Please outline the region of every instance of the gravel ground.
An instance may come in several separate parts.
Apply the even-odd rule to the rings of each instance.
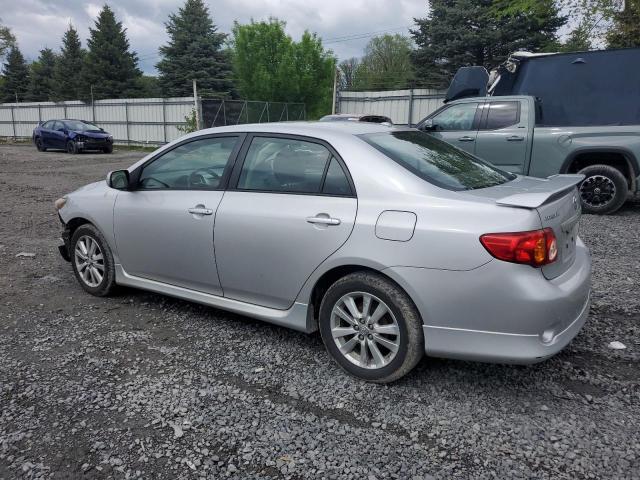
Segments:
[[[368,384],[348,377],[329,360],[318,335],[306,335],[209,308],[141,291],[125,290],[113,298],[94,298],[83,292],[55,247],[60,228],[51,203],[58,197],[115,169],[130,165],[142,154],[117,150],[113,155],[38,153],[31,146],[0,146],[0,478],[231,478],[288,479],[325,478],[381,479],[520,478],[640,478],[640,202],[630,204],[613,217],[583,217],[582,236],[592,249],[594,301],[591,316],[583,331],[564,352],[539,365],[524,367],[426,359],[407,378],[388,386]],[[627,345],[623,351],[607,348],[614,339]],[[20,252],[35,253],[35,257],[15,257]]]

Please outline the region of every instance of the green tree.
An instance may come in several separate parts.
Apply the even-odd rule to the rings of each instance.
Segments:
[[[218,32],[211,18],[209,10],[202,0],[186,0],[185,4],[179,9],[177,14],[171,14],[165,28],[170,38],[168,44],[160,47],[161,60],[156,66],[159,72],[159,80],[163,94],[167,96],[187,96],[192,94],[192,79],[197,81],[199,95],[205,97],[223,97],[230,96],[233,89],[231,77],[232,69],[228,55],[222,48],[227,35]]]
[[[138,81],[139,89],[139,93],[141,98],[158,98],[162,96],[162,93],[158,77],[149,75],[142,75]]]
[[[0,58],[3,58],[11,46],[15,45],[15,38],[8,27],[5,26],[0,23]]]
[[[340,88],[344,90],[348,90],[352,88],[356,82],[356,77],[358,68],[360,64],[360,59],[353,57],[342,61],[339,63],[338,68],[340,77]]]
[[[283,102],[305,102],[309,118],[315,118],[330,111],[332,91],[336,61],[331,51],[325,50],[320,39],[314,34],[305,32],[299,42],[295,42],[284,32],[285,23],[271,17],[268,22],[252,22],[243,26],[236,22],[233,29],[233,64],[237,87],[242,97],[251,100]]]
[[[54,91],[54,73],[57,59],[55,53],[49,48],[41,49],[39,58],[29,66],[31,70],[30,81],[27,96],[28,100],[33,101],[51,101],[55,98]]]
[[[606,36],[608,48],[617,48],[640,47],[640,0],[626,0],[623,10],[613,14],[612,19],[612,27],[608,32]]]
[[[611,20],[622,7],[624,0],[555,0],[556,7],[572,19],[573,28],[562,41],[554,42],[547,47],[547,51],[582,51],[591,49],[602,44],[611,25]],[[494,0],[492,7],[494,13],[498,18],[521,13],[539,14],[543,12],[544,3],[537,0]]]
[[[53,76],[54,78],[54,90],[53,94],[56,101],[71,100],[77,100],[82,98],[83,92],[82,73],[84,56],[86,53],[82,48],[80,39],[77,32],[71,24],[68,28],[64,35],[63,34],[61,52],[56,63]]]
[[[357,70],[354,85],[355,89],[378,89],[376,90],[407,88],[410,84],[414,76],[411,58],[412,48],[411,41],[406,37],[398,34],[392,35],[387,34],[382,36],[373,37],[365,48],[365,54]]]
[[[90,90],[92,86],[94,99],[134,97],[139,95],[140,89],[139,80],[142,74],[137,65],[138,61],[136,53],[131,51],[126,32],[121,23],[116,20],[114,13],[108,5],[104,5],[95,22],[94,28],[90,28],[90,37],[87,42],[88,52],[84,57],[83,78],[83,96],[86,100],[91,97]]]
[[[557,6],[552,0],[541,0],[536,2],[537,7],[532,10],[515,11],[508,14],[497,14],[492,0],[430,0],[431,11],[425,19],[416,19],[417,28],[411,32],[418,48],[412,55],[419,84],[435,87],[446,87],[459,67],[477,65],[493,68],[505,60],[511,52],[518,50],[540,51],[557,40],[557,30],[566,23],[567,18],[561,15]]]
[[[6,56],[6,60],[3,66],[3,75],[4,79],[2,87],[2,92],[0,92],[0,102],[16,102],[16,95],[19,101],[25,101],[29,83],[29,69],[22,54],[16,45],[13,45]]]

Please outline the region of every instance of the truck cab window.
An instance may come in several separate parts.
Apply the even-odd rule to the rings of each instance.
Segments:
[[[519,123],[519,102],[512,101],[510,102],[494,102],[489,104],[489,109],[486,122],[484,129],[489,130],[494,130],[508,127]]]

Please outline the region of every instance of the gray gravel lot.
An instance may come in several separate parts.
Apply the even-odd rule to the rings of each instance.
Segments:
[[[348,377],[329,360],[318,335],[305,335],[213,309],[141,291],[123,290],[116,298],[94,298],[83,292],[55,248],[60,226],[51,204],[56,198],[88,182],[103,178],[108,170],[129,166],[142,154],[118,150],[112,155],[37,153],[33,147],[3,145],[0,154],[0,478],[223,478],[298,479],[309,478],[398,479],[501,478],[640,478],[640,202],[631,203],[613,217],[583,216],[581,234],[594,253],[593,305],[587,325],[570,346],[557,357],[531,368],[426,359],[408,377],[392,385],[372,385]],[[627,345],[625,350],[611,350],[607,346],[614,339]],[[19,252],[36,253],[34,258],[16,258]]]

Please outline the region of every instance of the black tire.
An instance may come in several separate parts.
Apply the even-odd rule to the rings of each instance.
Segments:
[[[107,296],[113,292],[116,286],[115,281],[115,270],[113,256],[107,243],[100,231],[94,226],[90,224],[84,224],[76,229],[70,241],[70,254],[72,267],[77,280],[83,289],[94,296]],[[80,273],[78,264],[79,260],[76,253],[77,249],[82,250],[79,246],[80,241],[86,241],[85,238],[89,238],[96,242],[102,254],[102,266],[103,272],[101,280],[95,285],[90,285]]]
[[[113,151],[113,146],[107,146],[109,147],[104,147],[102,151],[106,154],[111,154]]]
[[[47,149],[44,145],[42,140],[41,137],[37,137],[35,140],[35,144],[38,151],[41,152],[46,152]]]
[[[74,141],[70,140],[69,140],[66,145],[66,149],[67,153],[71,154],[75,154],[79,153],[79,148],[78,150],[77,145]]]
[[[621,171],[613,167],[606,165],[592,165],[577,172],[586,176],[585,180],[580,185],[580,195],[584,212],[594,214],[611,214],[618,210],[625,202],[628,197],[628,184],[626,179]]]
[[[410,372],[424,355],[423,323],[415,305],[403,290],[384,276],[371,272],[356,272],[339,279],[329,288],[321,302],[319,324],[320,333],[325,346],[332,357],[347,373],[362,379],[378,383],[387,383],[395,381]],[[375,297],[371,304],[380,300],[389,308],[399,329],[399,338],[386,336],[387,339],[394,338],[399,344],[394,357],[389,357],[390,361],[379,368],[368,368],[359,366],[342,353],[332,335],[332,312],[347,294],[359,295],[363,293]],[[367,341],[364,335],[356,333],[357,342]],[[376,326],[365,329],[376,336]],[[387,322],[392,321],[390,315],[385,314]],[[373,358],[371,347],[367,347],[369,355]],[[389,356],[392,352],[381,347]],[[366,326],[368,317],[362,323]],[[350,336],[349,341],[356,337]],[[370,340],[373,335],[367,335]],[[373,306],[371,312],[376,311]]]

